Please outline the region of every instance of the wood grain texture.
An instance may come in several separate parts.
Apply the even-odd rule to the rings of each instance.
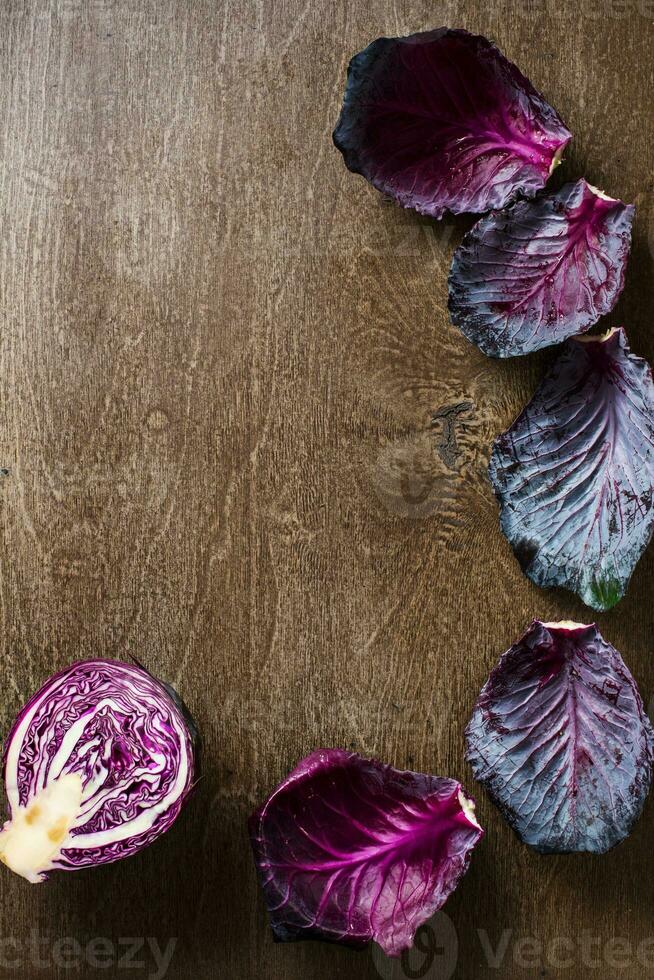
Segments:
[[[654,237],[653,4],[643,1],[472,2],[311,0],[6,0],[0,7],[0,257],[1,475],[0,650],[4,681],[0,720],[3,735],[23,701],[55,670],[82,656],[135,656],[181,691],[205,736],[205,773],[197,797],[166,838],[130,861],[32,886],[7,874],[0,875],[0,976],[43,977],[154,976],[153,956],[140,952],[141,967],[83,965],[74,973],[52,949],[61,937],[178,939],[167,977],[183,980],[322,980],[408,976],[371,956],[314,944],[275,947],[270,938],[246,838],[246,815],[302,756],[320,745],[350,746],[394,764],[460,778],[474,791],[463,757],[462,730],[490,667],[532,618],[585,620],[589,613],[569,594],[539,591],[524,579],[499,531],[497,511],[485,473],[491,442],[527,401],[551,355],[506,364],[487,361],[447,322],[446,277],[453,248],[471,221],[434,223],[388,204],[360,178],[348,174],[330,141],[350,56],[375,37],[450,24],[482,32],[495,40],[555,105],[576,137],[555,183],[581,176],[638,207],[625,295],[608,323],[625,322],[634,351],[654,360],[652,270]],[[479,815],[488,832],[447,911],[459,936],[458,979],[549,977],[586,976],[612,980],[618,971],[603,946],[617,936],[634,945],[620,977],[652,975],[636,959],[635,946],[653,935],[654,809],[651,802],[629,841],[606,857],[539,857],[520,845],[481,793]],[[631,667],[646,700],[654,693],[652,548],[638,565],[627,599],[597,622]],[[510,929],[501,966],[489,964],[483,940],[495,947]],[[42,940],[40,966],[24,944],[31,931]],[[571,939],[573,952],[562,949],[548,946],[555,936]],[[540,953],[519,944],[530,937],[545,945]]]

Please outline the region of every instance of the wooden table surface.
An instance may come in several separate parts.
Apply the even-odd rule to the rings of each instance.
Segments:
[[[625,323],[635,352],[654,360],[652,257],[654,239],[653,4],[648,0],[433,2],[414,0],[4,0],[0,8],[0,287],[2,398],[0,436],[2,735],[25,700],[52,672],[81,657],[134,655],[181,691],[205,736],[204,777],[197,796],[165,839],[128,861],[31,886],[6,872],[0,876],[0,975],[10,977],[155,977],[158,949],[173,951],[166,975],[177,980],[286,980],[563,977],[636,978],[654,974],[652,801],[626,844],[604,856],[539,857],[518,842],[482,791],[476,793],[486,837],[435,929],[436,954],[394,965],[375,954],[310,943],[280,946],[272,943],[246,836],[246,816],[302,756],[319,746],[348,746],[396,765],[459,778],[475,794],[464,756],[462,730],[490,667],[533,618],[588,620],[590,613],[569,593],[540,591],[524,579],[503,537],[485,471],[491,442],[528,400],[552,354],[500,363],[486,359],[447,322],[446,279],[453,248],[472,220],[434,222],[400,210],[346,170],[331,141],[349,58],[373,38],[452,24],[493,37],[559,111],[576,137],[553,183],[581,177],[638,206],[626,290],[608,324]],[[628,597],[597,622],[631,667],[647,703],[654,690],[652,547],[636,569]],[[142,948],[127,965],[129,937],[141,937]]]

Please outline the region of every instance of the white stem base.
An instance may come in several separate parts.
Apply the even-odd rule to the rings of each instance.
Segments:
[[[44,873],[52,868],[52,863],[58,856],[73,824],[79,813],[82,796],[82,779],[78,774],[71,773],[62,775],[47,786],[31,800],[27,806],[16,808],[12,820],[6,823],[0,834],[0,860],[16,873],[33,883],[43,881]]]

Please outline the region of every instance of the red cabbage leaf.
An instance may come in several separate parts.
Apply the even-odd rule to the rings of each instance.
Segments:
[[[349,170],[364,176],[377,190],[420,212],[440,219],[445,211],[477,213],[504,206],[519,194],[530,196],[543,187],[571,137],[558,115],[512,63],[486,38],[460,30],[443,28],[407,37],[377,39],[350,61],[343,107],[333,136]]]
[[[452,322],[487,355],[498,357],[521,355],[560,342],[593,326],[601,316],[612,310],[623,288],[625,269],[630,249],[634,207],[607,197],[583,180],[566,185],[555,194],[539,196],[535,201],[519,201],[503,211],[483,217],[466,236],[454,255],[449,280],[449,306]]]
[[[467,868],[471,852],[483,833],[474,816],[474,805],[456,781],[392,768],[344,750],[319,750],[303,760],[250,819],[250,833],[256,863],[275,939],[283,942],[314,938],[360,948],[374,939],[388,955],[397,956],[411,945],[416,929],[442,906]]]
[[[516,422],[495,441],[488,473],[501,505],[501,526],[527,576],[540,587],[562,586],[576,592],[586,604],[599,611],[611,608],[625,593],[632,571],[651,537],[654,517],[654,389],[649,365],[631,353],[622,327],[603,336],[568,340],[558,360]]]
[[[546,624],[535,620],[522,638],[503,655],[482,690],[466,731],[467,757],[475,775],[520,838],[542,854],[581,851],[603,853],[627,837],[640,814],[651,783],[654,735],[633,678],[619,653],[602,638],[596,626],[571,623]]]

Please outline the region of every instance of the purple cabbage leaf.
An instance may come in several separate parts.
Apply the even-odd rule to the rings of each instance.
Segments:
[[[250,819],[250,833],[255,860],[275,940],[285,942],[313,938],[359,948],[375,940],[389,956],[397,956],[411,946],[416,929],[442,906],[466,870],[472,850],[483,834],[474,816],[474,805],[455,780],[399,770],[348,751],[332,749],[317,751],[300,762]]]
[[[521,839],[540,853],[590,852],[603,853],[626,838],[640,814],[651,784],[654,734],[635,683],[620,654],[603,639],[595,625],[533,622],[522,638],[504,654],[484,685],[466,730],[467,756],[476,779],[484,785],[494,803]]]
[[[45,880],[53,869],[69,871],[112,862],[136,853],[159,837],[173,824],[193,787],[197,763],[198,742],[195,727],[178,695],[139,666],[110,660],[91,660],[76,663],[50,678],[21,710],[6,740],[4,750],[4,778],[10,816],[0,834],[0,860],[32,883]]]
[[[526,575],[538,586],[561,586],[576,592],[587,605],[597,610],[609,610],[624,595],[631,575],[652,534],[654,479],[654,390],[650,365],[630,352],[624,329],[616,329],[601,337],[584,337],[568,340],[554,366],[514,424],[495,441],[488,473],[501,507],[501,527]]]
[[[558,115],[522,74],[487,38],[459,29],[443,28],[406,37],[377,39],[351,60],[342,111],[334,132],[334,141],[350,171],[363,175],[377,189],[416,211],[439,219],[445,211],[479,213],[504,206],[518,195],[532,196],[544,186],[571,137]]]
[[[491,357],[517,356],[557,343],[591,328],[601,316],[612,310],[622,290],[630,245],[634,207],[608,197],[581,179],[550,195],[541,195],[534,201],[520,201],[500,212],[494,212],[480,220],[464,238],[453,259],[449,280],[449,306],[451,319],[470,341]]]

